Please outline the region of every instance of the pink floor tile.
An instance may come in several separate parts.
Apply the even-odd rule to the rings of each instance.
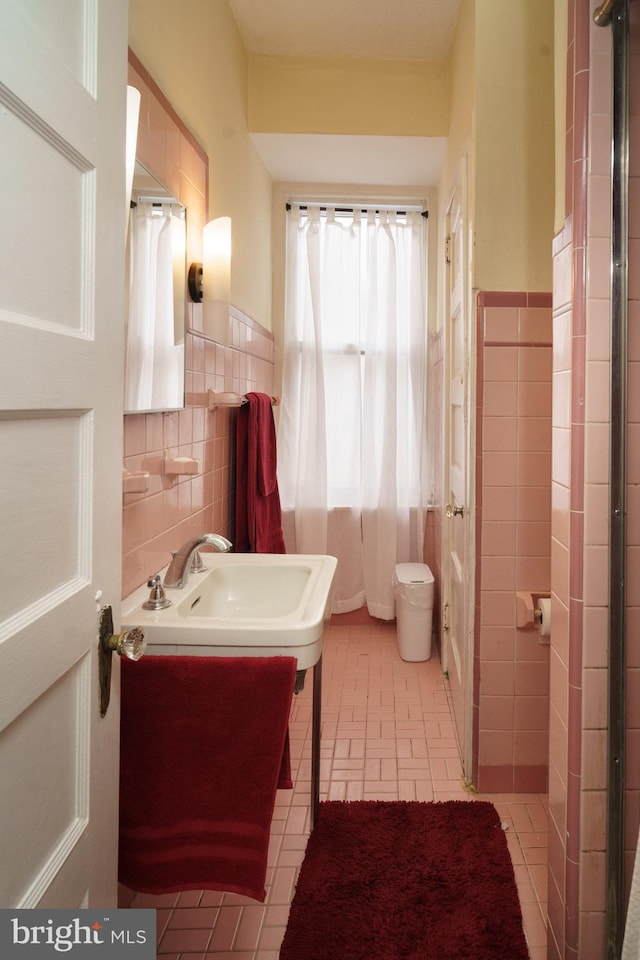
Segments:
[[[495,804],[505,828],[519,892],[531,960],[546,958],[546,918],[547,796],[538,794],[476,794],[464,784],[447,687],[436,656],[424,663],[405,663],[398,655],[394,626],[373,623],[331,625],[326,635],[323,659],[323,717],[321,763],[321,800],[416,800],[421,802],[486,799]],[[214,891],[192,891],[160,897],[136,895],[130,906],[158,908],[158,955],[164,960],[277,960],[310,827],[311,727],[311,683],[306,683],[304,691],[293,699],[290,736],[294,790],[278,790],[272,825],[265,903]]]

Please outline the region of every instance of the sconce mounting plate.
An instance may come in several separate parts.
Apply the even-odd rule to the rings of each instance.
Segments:
[[[189,267],[188,276],[187,280],[189,293],[192,301],[198,303],[202,302],[203,296],[203,264],[199,262],[192,262]]]

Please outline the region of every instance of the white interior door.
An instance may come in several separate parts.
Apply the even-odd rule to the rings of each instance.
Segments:
[[[447,295],[445,455],[445,486],[446,502],[443,534],[445,582],[444,586],[443,647],[450,685],[458,738],[461,746],[463,770],[466,777],[471,777],[472,739],[473,655],[472,651],[474,566],[471,545],[470,465],[472,461],[470,446],[472,437],[470,428],[472,392],[469,380],[471,350],[473,346],[473,331],[468,300],[469,278],[466,203],[466,164],[463,163],[458,184],[447,212]]]
[[[127,0],[0,0],[0,192],[0,509],[2,517],[0,611],[0,907],[114,906],[117,886],[118,696],[115,689],[110,711],[101,721],[98,702],[97,629],[99,607],[109,602],[119,623],[122,435],[122,340],[124,289],[124,158],[127,34]]]

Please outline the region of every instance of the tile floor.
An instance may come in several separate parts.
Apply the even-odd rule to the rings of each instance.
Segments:
[[[323,660],[323,709],[321,779],[321,800],[397,799],[426,801],[476,798],[464,788],[447,687],[436,655],[424,663],[405,663],[398,656],[394,624],[343,622],[348,618],[334,618],[326,633]],[[163,960],[277,960],[295,884],[309,832],[311,710],[311,676],[309,672],[304,691],[293,699],[290,730],[294,790],[278,790],[272,828],[265,904],[227,893],[195,891],[160,896],[136,895],[129,906],[157,908],[158,956]],[[542,795],[477,795],[495,804],[505,824],[522,906],[525,931],[532,960],[546,959],[547,797]]]

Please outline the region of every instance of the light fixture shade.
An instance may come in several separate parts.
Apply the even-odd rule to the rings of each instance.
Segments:
[[[141,98],[140,91],[129,85],[127,89],[126,119],[125,174],[125,239],[128,229],[132,187],[136,157],[138,128]]]
[[[214,219],[205,226],[203,233],[203,324],[205,335],[221,343],[228,343],[229,330],[231,245],[231,218],[226,216]]]

